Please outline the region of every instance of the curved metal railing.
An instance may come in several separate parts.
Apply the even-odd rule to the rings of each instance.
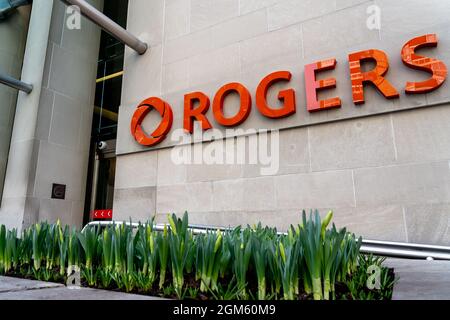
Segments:
[[[441,260],[450,260],[450,247],[442,246],[420,244],[374,240],[363,240],[360,252],[367,254],[373,254],[379,256],[383,256],[395,258],[414,259]],[[228,231],[234,229],[230,227],[222,227],[199,225],[189,225],[189,229],[195,234],[203,234],[209,231],[214,230]],[[83,230],[89,227],[96,226],[105,227],[115,225],[125,224],[135,228],[139,227],[139,223],[104,221],[102,221],[88,223]],[[155,224],[154,230],[159,231],[163,231],[165,227],[171,227],[167,224]],[[286,234],[281,232],[278,234]]]

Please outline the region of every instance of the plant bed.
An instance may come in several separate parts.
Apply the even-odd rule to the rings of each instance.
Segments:
[[[61,283],[66,283],[68,276],[79,270],[82,287],[87,287],[175,299],[213,300],[391,300],[395,278],[394,271],[383,266],[384,258],[360,254],[361,239],[343,229],[339,230],[333,225],[328,228],[332,218],[331,211],[322,222],[318,211],[308,217],[304,211],[300,224],[291,227],[286,235],[278,234],[276,229],[259,225],[245,228],[239,227],[229,231],[209,231],[204,234],[194,235],[188,227],[188,214],[179,219],[175,215],[169,216],[169,225],[161,232],[155,231],[153,220],[134,229],[124,224],[103,228],[93,227],[80,231],[56,224],[36,224],[25,230],[19,238],[15,230],[7,231],[3,225],[0,229],[0,275]]]

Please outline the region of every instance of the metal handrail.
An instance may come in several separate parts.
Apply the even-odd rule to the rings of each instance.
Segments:
[[[450,247],[409,243],[387,241],[371,240],[363,240],[360,252],[366,254],[372,254],[382,256],[395,258],[414,259],[441,260],[450,260]],[[222,227],[199,225],[189,225],[189,229],[195,234],[204,234],[212,230],[229,231],[235,229],[231,227]],[[138,223],[106,221],[98,221],[87,224],[83,230],[92,226],[100,226],[104,227],[124,224],[136,228],[141,224]],[[171,225],[166,224],[155,224],[153,229],[160,232]],[[287,233],[278,232],[279,235],[286,235]]]
[[[0,83],[1,83],[10,87],[27,93],[28,94],[32,92],[33,88],[33,86],[31,85],[16,79],[10,76],[0,73]]]
[[[91,5],[84,0],[60,0],[69,5],[77,6],[80,10],[80,13],[88,19],[100,27],[121,42],[136,51],[138,54],[142,55],[148,50],[148,45],[142,41],[115,22]]]
[[[385,244],[381,244],[376,246],[366,244],[364,240],[360,250],[363,253],[389,257],[396,258],[416,259],[437,260],[450,260],[450,248],[445,252],[441,252],[430,249],[404,248],[398,248],[398,245]]]

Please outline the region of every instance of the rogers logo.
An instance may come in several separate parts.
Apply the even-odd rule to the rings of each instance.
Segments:
[[[173,120],[173,112],[171,106],[167,103],[160,99],[155,97],[151,97],[143,101],[137,108],[133,115],[131,123],[131,132],[136,141],[140,144],[146,146],[153,146],[163,141],[172,128]],[[145,133],[142,127],[142,123],[147,115],[152,109],[156,109],[162,117],[162,121],[156,130],[152,134],[148,135]]]
[[[384,77],[389,69],[389,58],[385,52],[377,49],[369,49],[349,54],[348,59],[349,75],[354,105],[360,105],[365,103],[365,86],[371,84],[385,99],[395,99],[400,98],[400,92]],[[447,67],[443,61],[425,56],[419,55],[415,52],[423,47],[438,47],[438,38],[436,34],[426,34],[409,40],[402,48],[400,56],[402,61],[406,67],[426,72],[432,75],[428,79],[418,82],[407,81],[403,91],[407,94],[425,94],[433,91],[442,86],[448,75]],[[133,117],[131,126],[132,134],[138,143],[145,146],[153,146],[162,141],[171,129],[173,118],[171,107],[161,99],[153,97],[144,101],[138,108]],[[233,82],[225,85],[218,90],[212,101],[212,114],[217,125],[224,127],[235,127],[245,122],[252,111],[252,95],[242,83]],[[337,61],[334,57],[309,64],[304,67],[304,73],[306,108],[309,113],[319,112],[342,107],[342,100],[338,97],[319,100],[318,91],[336,88],[337,82],[335,78],[317,80],[317,73],[327,70],[332,70],[336,69]],[[272,106],[267,101],[268,90],[277,82],[290,82],[292,77],[291,72],[285,70],[271,73],[260,82],[256,90],[256,106],[260,114],[266,118],[277,119],[289,117],[296,113],[296,94],[293,88],[279,91],[278,98],[282,104],[281,108]],[[183,127],[186,133],[194,134],[194,121],[200,122],[201,130],[205,131],[214,128],[207,115],[211,102],[210,97],[201,92],[194,92],[184,95],[184,108]],[[151,136],[147,136],[142,129],[141,124],[145,117],[152,108],[157,108],[163,119],[159,127],[153,132]],[[232,93],[238,95],[240,100],[239,110],[232,118],[224,115],[224,102],[227,96]],[[367,60],[375,61],[375,67],[369,71],[363,71],[362,64]]]

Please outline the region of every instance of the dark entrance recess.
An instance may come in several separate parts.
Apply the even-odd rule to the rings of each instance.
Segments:
[[[112,209],[113,203],[116,160],[116,143],[119,107],[121,102],[122,79],[124,55],[124,45],[102,30],[98,65],[96,91],[91,140],[88,177],[86,191],[84,225],[93,220],[93,211],[98,210],[107,210]],[[106,0],[104,4],[103,13],[126,29],[128,0]]]

